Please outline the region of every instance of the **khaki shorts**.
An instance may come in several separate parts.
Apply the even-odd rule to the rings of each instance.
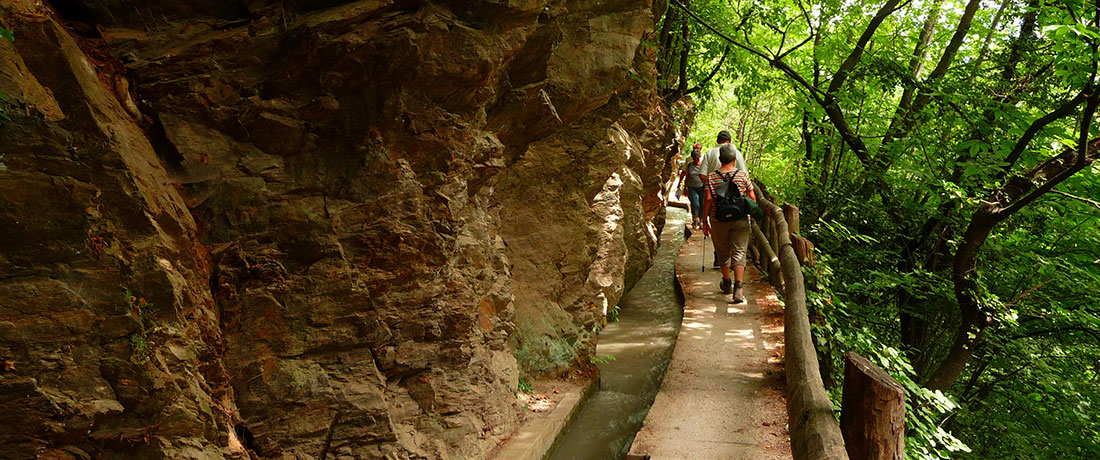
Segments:
[[[718,264],[724,266],[745,266],[747,246],[751,235],[751,223],[748,217],[732,222],[721,222],[710,216],[711,231]]]

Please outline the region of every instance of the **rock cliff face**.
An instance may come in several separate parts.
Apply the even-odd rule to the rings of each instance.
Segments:
[[[641,274],[653,256],[677,130],[655,97],[651,49],[641,43],[665,5],[648,0],[309,1],[239,0],[159,2],[132,0],[5,0],[0,25],[15,32],[15,41],[0,40],[0,90],[8,96],[0,129],[0,337],[0,458],[103,459],[339,458],[483,458],[520,420],[513,395],[519,374],[563,373],[584,362],[603,314]]]

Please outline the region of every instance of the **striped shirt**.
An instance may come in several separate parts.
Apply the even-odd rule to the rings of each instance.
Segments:
[[[733,176],[732,180],[739,188],[743,196],[747,196],[748,192],[755,189],[746,171],[740,170],[736,170],[732,172],[722,172],[727,177]],[[717,170],[708,174],[708,188],[712,197],[716,196],[717,187],[725,181]],[[713,203],[710,208],[710,217],[716,216],[716,207]]]

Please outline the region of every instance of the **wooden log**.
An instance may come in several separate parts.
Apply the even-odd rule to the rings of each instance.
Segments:
[[[816,262],[814,255],[814,246],[812,242],[792,232],[790,236],[795,251],[799,261],[803,266],[814,266]]]
[[[799,217],[799,209],[791,203],[784,203],[782,207],[785,219],[786,219],[790,233],[797,234],[802,233],[800,232]]]
[[[689,203],[685,202],[670,200],[668,202],[668,206],[687,210],[688,208],[689,210]]]
[[[773,252],[777,254],[780,252],[779,247],[779,242],[778,231],[775,218],[769,218],[768,221],[768,231],[767,235],[772,246]]]
[[[800,263],[804,266],[814,266],[815,262],[813,250],[813,243],[799,235],[800,231],[799,216],[799,209],[795,205],[788,203],[784,203],[782,207],[784,216],[787,222],[790,235],[795,251]]]
[[[785,292],[781,264],[778,258],[771,248],[770,244],[757,223],[753,222],[752,227],[754,244],[761,256],[760,264],[767,269],[771,283],[781,295]]]
[[[762,198],[769,201],[775,201],[773,196],[770,193],[766,185],[758,179],[752,179],[754,186],[756,190],[756,194],[758,198]]]
[[[834,415],[832,405],[823,385],[816,351],[813,343],[806,302],[805,288],[801,268],[789,237],[790,233],[781,209],[766,199],[762,199],[758,202],[767,215],[773,218],[777,229],[780,261],[785,282],[784,307],[785,334],[785,358],[787,389],[787,408],[789,421],[792,453],[794,460],[848,460],[840,428]]]
[[[904,460],[905,406],[905,389],[894,378],[862,356],[849,351],[845,356],[845,364],[842,407],[840,425],[848,455],[851,460]]]

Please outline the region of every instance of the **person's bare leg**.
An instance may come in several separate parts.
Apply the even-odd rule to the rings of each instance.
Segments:
[[[745,301],[743,294],[743,277],[745,269],[744,265],[737,265],[733,267],[735,280],[732,285],[732,289],[733,295],[732,300],[736,305]]]
[[[741,283],[743,279],[745,270],[745,266],[741,265],[737,265],[733,267],[734,279],[737,283]],[[723,267],[724,271],[724,277],[729,278],[728,267]]]
[[[732,292],[732,288],[733,284],[730,278],[730,269],[729,265],[721,265],[720,267],[722,274],[723,278],[720,284],[720,289],[724,294],[728,294]]]

